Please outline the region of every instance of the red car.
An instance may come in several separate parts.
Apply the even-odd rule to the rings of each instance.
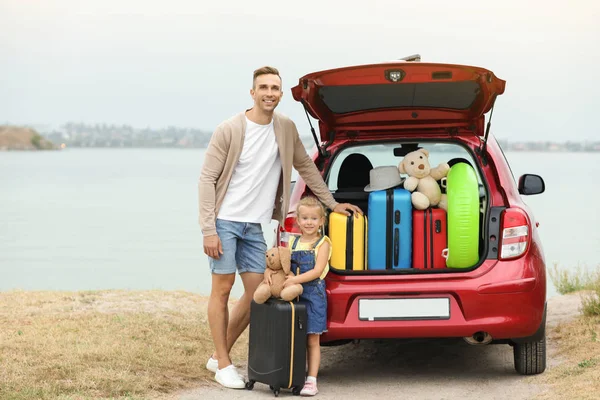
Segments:
[[[337,201],[358,204],[368,217],[368,193],[364,191],[371,167],[397,165],[409,151],[422,147],[429,150],[429,164],[467,162],[473,166],[479,183],[480,216],[479,260],[469,268],[422,269],[417,267],[394,270],[348,270],[331,268],[326,280],[328,299],[328,331],[320,338],[323,345],[332,345],[359,339],[395,338],[463,338],[470,344],[508,344],[514,348],[514,365],[517,372],[525,375],[542,373],[546,366],[545,322],[546,312],[546,279],[544,255],[533,214],[520,196],[542,193],[546,186],[539,175],[525,174],[516,183],[501,147],[489,130],[495,100],[505,90],[505,82],[488,70],[479,67],[398,60],[379,64],[354,66],[311,73],[302,77],[292,91],[293,96],[318,123],[318,132],[312,132],[317,143],[313,159]],[[295,220],[294,210],[299,199],[310,191],[300,178],[293,187],[290,209],[283,227],[279,228],[278,241],[286,246],[290,234],[299,233]],[[367,311],[365,299],[371,302]]]

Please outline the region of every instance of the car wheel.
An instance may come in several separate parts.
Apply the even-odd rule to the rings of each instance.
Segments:
[[[532,375],[539,374],[545,371],[546,367],[546,338],[544,334],[541,340],[533,342],[521,343],[515,343],[513,347],[514,359],[514,365],[515,369],[519,374],[526,375]]]

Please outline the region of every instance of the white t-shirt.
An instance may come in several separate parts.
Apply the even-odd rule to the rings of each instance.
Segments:
[[[239,161],[235,168],[217,218],[237,222],[265,223],[267,224],[271,222],[275,202],[275,198],[282,170],[281,163],[273,126],[273,120],[267,125],[259,125],[246,118],[247,124],[243,146]]]

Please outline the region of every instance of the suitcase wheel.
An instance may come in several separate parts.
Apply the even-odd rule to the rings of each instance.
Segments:
[[[276,398],[277,396],[278,398],[278,396],[280,392],[280,388],[278,387],[276,387],[270,386],[270,388],[273,392]]]
[[[254,386],[255,381],[251,380],[250,380],[246,382],[245,387],[247,390],[251,390],[255,387]]]
[[[296,386],[292,388],[292,394],[295,396],[299,396],[301,391],[301,387]]]

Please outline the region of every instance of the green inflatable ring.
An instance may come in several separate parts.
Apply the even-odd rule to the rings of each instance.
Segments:
[[[448,213],[447,231],[448,245],[446,264],[448,268],[468,268],[474,266],[479,260],[479,187],[476,174],[473,168],[468,164],[460,162],[451,167],[446,178]]]

